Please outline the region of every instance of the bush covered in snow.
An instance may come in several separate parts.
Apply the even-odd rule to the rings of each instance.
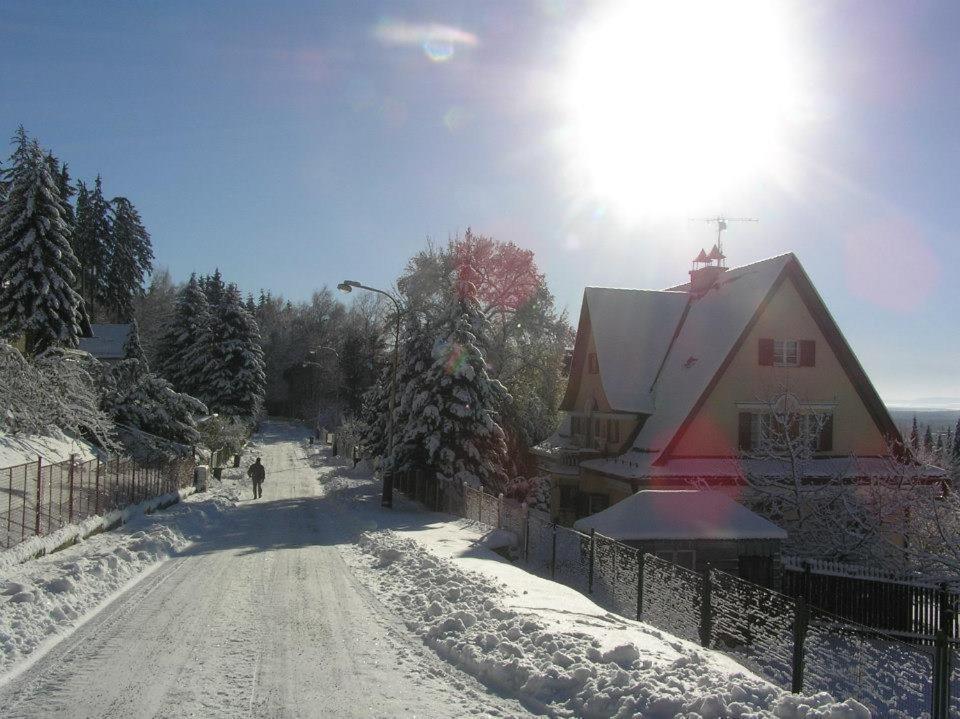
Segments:
[[[25,358],[15,347],[0,339],[0,409],[0,432],[15,434],[44,434],[58,430],[77,437],[86,437],[105,447],[113,447],[114,426],[109,415],[100,407],[100,395],[97,378],[100,372],[99,364],[85,353],[51,349],[32,359]]]

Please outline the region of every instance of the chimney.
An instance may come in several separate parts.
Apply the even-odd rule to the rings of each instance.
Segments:
[[[689,292],[694,297],[700,297],[707,293],[714,285],[722,273],[726,271],[724,264],[725,257],[717,245],[714,245],[709,255],[702,248],[699,254],[693,261],[693,268],[690,272],[690,282]]]

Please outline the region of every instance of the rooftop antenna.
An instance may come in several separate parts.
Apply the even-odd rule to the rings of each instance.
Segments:
[[[727,217],[719,216],[711,218],[690,218],[693,220],[700,220],[709,223],[716,223],[718,232],[716,245],[720,255],[723,256],[722,239],[722,232],[727,229],[727,223],[732,222],[758,222],[758,218],[740,217]]]

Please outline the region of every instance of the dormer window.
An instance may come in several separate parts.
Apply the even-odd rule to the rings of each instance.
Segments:
[[[598,362],[596,353],[590,353],[588,356],[588,370],[590,374],[599,374],[599,369]]]

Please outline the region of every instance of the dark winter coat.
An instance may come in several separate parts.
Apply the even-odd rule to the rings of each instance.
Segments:
[[[247,473],[254,482],[263,482],[265,478],[265,469],[263,465],[255,463],[256,464],[251,465]]]

